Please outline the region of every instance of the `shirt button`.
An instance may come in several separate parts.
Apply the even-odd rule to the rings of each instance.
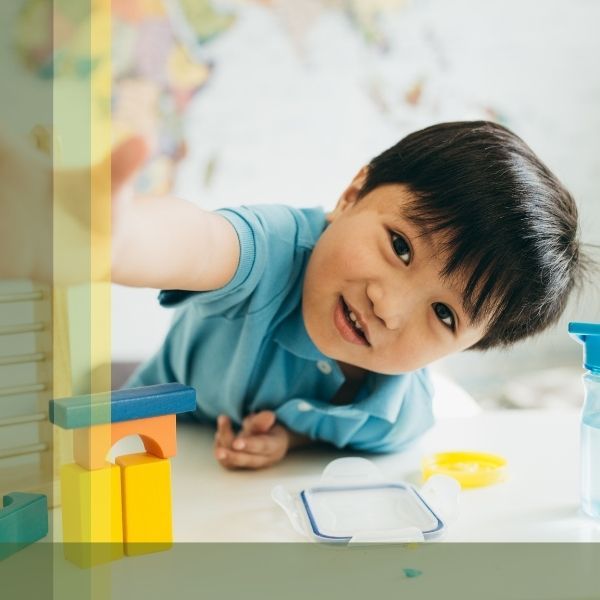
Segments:
[[[298,411],[303,412],[308,412],[308,411],[312,410],[312,405],[305,401],[300,401],[297,406]]]
[[[317,368],[324,374],[328,375],[332,372],[332,368],[329,362],[321,360],[319,360],[316,364]]]

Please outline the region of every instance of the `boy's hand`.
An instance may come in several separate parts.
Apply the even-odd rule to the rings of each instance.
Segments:
[[[124,234],[123,227],[119,227],[124,201],[122,197],[128,183],[139,170],[145,162],[148,150],[142,138],[134,136],[124,141],[99,163],[76,169],[55,169],[54,174],[54,219],[68,234],[69,244],[54,244],[54,263],[61,267],[53,273],[55,282],[58,277],[60,283],[83,283],[91,276],[93,280],[110,280],[110,268],[109,261],[102,261],[105,272],[92,274],[89,269],[89,253],[91,249],[99,257],[110,257],[112,250],[111,246],[117,245]],[[73,258],[79,255],[87,262],[81,264]]]
[[[263,411],[249,415],[244,419],[241,430],[236,436],[232,428],[230,419],[222,414],[218,419],[215,440],[215,456],[222,466],[232,469],[239,468],[258,469],[273,465],[283,459],[290,446],[290,432],[283,426],[276,423],[276,415],[271,411]]]
[[[55,246],[53,255],[53,222],[68,223],[72,238],[71,243],[61,251],[74,255],[88,256],[90,241],[90,225],[103,220],[95,217],[95,211],[103,212],[107,202],[113,200],[145,160],[147,151],[142,138],[133,138],[124,142],[101,164],[69,170],[55,169],[49,154],[53,150],[51,134],[38,127],[32,140],[16,138],[0,127],[0,278],[27,278],[50,283],[80,283],[89,279],[89,258],[80,273],[76,268],[69,272],[53,269],[53,263],[75,265],[74,258],[62,258],[60,249]],[[112,166],[111,186],[96,190],[90,207],[90,181],[96,186],[109,180],[104,176],[94,177],[94,170],[101,174],[109,172]],[[109,244],[108,232],[101,231],[103,236]],[[118,208],[113,202],[113,217]]]

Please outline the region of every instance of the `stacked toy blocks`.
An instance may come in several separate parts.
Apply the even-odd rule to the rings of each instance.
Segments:
[[[0,561],[26,546],[46,536],[48,532],[48,515],[47,496],[40,494],[13,492],[3,497],[0,509]]]
[[[73,442],[75,463],[62,466],[61,472],[61,490],[63,510],[63,535],[66,557],[80,566],[90,566],[125,556],[166,550],[172,545],[172,522],[170,460],[176,453],[176,414],[196,409],[195,389],[180,384],[172,383],[56,400],[50,402],[50,421],[63,428],[74,430]],[[107,455],[114,444],[128,435],[140,435],[146,452],[118,457],[115,465],[107,461]]]

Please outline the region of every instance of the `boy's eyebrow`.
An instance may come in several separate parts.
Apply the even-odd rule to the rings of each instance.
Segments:
[[[454,309],[458,314],[459,320],[463,327],[464,328],[474,327],[474,324],[471,317],[465,309],[464,306],[464,301],[461,293],[457,291],[450,287],[450,290],[456,298],[458,302],[453,303],[453,307],[459,307]]]
[[[424,244],[433,249],[433,255],[437,256],[441,256],[441,252],[440,245],[435,238],[434,234],[421,227],[405,215],[404,215],[398,210],[397,212],[391,213],[391,219],[393,223],[397,224],[404,234],[409,236],[409,242],[414,246],[413,240],[415,239],[422,240]],[[462,299],[462,294],[458,293],[456,295]]]
[[[439,246],[435,241],[432,233],[427,231],[425,228],[421,227],[411,219],[401,212],[401,209],[397,208],[395,212],[390,213],[391,220],[400,226],[405,229],[407,223],[411,230],[405,233],[411,233],[411,238],[422,238],[427,244],[435,249],[437,255],[439,252]]]
[[[458,275],[445,277],[440,274],[440,279],[445,283],[444,287],[452,295],[453,299],[452,305],[457,314],[462,325],[466,328],[471,327],[475,327],[476,323],[469,303],[467,300],[464,289],[464,285]]]

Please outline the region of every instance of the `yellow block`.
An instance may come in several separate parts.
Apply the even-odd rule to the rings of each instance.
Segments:
[[[123,554],[123,530],[120,470],[118,466],[107,463],[105,468],[89,471],[76,464],[66,464],[61,469],[61,482],[63,537],[65,544],[65,558],[81,567],[87,567],[121,558]]]
[[[161,459],[147,453],[139,453],[118,457],[115,462],[120,466],[123,498],[123,518],[125,554],[135,555],[166,550],[172,546],[172,512],[170,466],[170,459]]]

